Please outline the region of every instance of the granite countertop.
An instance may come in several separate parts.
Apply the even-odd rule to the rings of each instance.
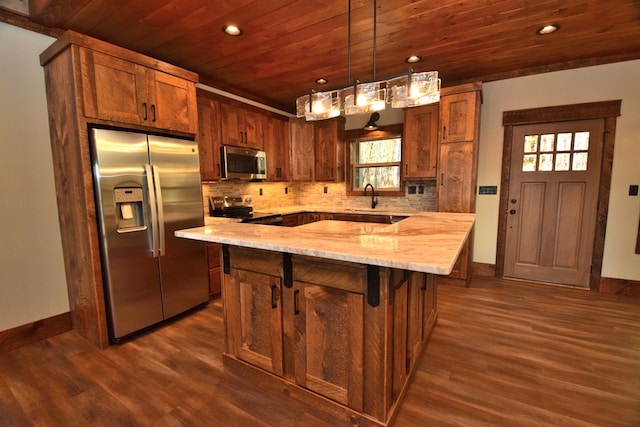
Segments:
[[[475,219],[475,214],[432,212],[418,212],[403,220],[393,224],[385,224],[343,221],[320,221],[296,227],[281,227],[266,225],[240,223],[233,221],[218,221],[201,227],[175,231],[176,236],[190,239],[332,259],[444,275],[449,275],[470,232]],[[282,213],[281,209],[274,213]]]
[[[360,208],[356,209],[343,207],[337,207],[309,205],[296,205],[292,206],[282,207],[266,209],[254,210],[255,213],[266,214],[279,214],[283,215],[301,213],[340,213],[363,214],[391,215],[404,216],[410,216],[418,212],[415,211],[387,211],[379,209],[365,208]]]

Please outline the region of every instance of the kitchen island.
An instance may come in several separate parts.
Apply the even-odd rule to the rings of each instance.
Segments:
[[[473,226],[475,214],[421,212],[394,224],[339,221],[320,221],[293,228],[223,222],[176,232],[176,236],[222,244],[223,296],[226,336],[224,360],[228,369],[254,382],[278,383],[282,392],[313,403],[321,410],[327,411],[353,425],[388,425],[392,422],[437,316],[436,291],[433,276],[449,274]]]

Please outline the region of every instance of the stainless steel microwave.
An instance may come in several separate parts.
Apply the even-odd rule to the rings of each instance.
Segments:
[[[245,147],[227,146],[221,146],[221,165],[222,179],[260,180],[267,179],[266,162],[266,156],[264,151]]]

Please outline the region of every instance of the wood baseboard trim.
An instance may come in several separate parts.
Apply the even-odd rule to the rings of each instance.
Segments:
[[[624,295],[640,297],[640,281],[621,279],[609,278],[605,277],[601,277],[600,284],[600,292],[604,293]]]
[[[58,315],[36,321],[0,332],[0,354],[7,352],[12,350],[44,339],[72,330],[71,314],[67,312]]]
[[[472,270],[473,276],[484,277],[495,277],[496,273],[496,269],[495,264],[491,264],[474,262],[472,264]]]

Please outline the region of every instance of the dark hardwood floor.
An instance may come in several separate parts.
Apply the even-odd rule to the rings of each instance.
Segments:
[[[439,287],[439,319],[394,426],[640,426],[640,299],[554,287],[475,278],[470,288]],[[215,301],[205,308],[126,343],[100,351],[70,332],[0,355],[0,426],[347,426],[351,423],[322,413],[279,391],[226,374],[222,363],[223,327],[221,302]]]

